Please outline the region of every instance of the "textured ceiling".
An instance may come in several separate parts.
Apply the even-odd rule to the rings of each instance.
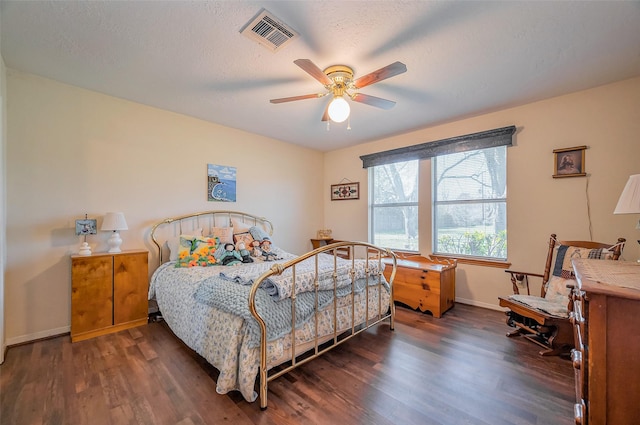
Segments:
[[[589,88],[640,75],[640,2],[498,1],[261,1],[0,1],[2,54],[6,66],[66,83],[319,150],[326,151],[386,137],[437,124]],[[351,130],[344,124],[332,124],[329,132],[321,119],[328,98],[305,100],[275,105],[269,99],[322,92],[324,87],[292,62],[300,58],[310,59],[321,68],[336,64],[352,66],[357,77],[399,60],[407,65],[408,72],[362,89],[362,93],[397,101],[396,107],[388,111],[352,102]],[[299,33],[300,37],[276,53],[238,33],[263,7]]]

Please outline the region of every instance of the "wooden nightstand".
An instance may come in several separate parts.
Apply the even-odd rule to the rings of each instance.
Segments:
[[[393,285],[394,301],[402,303],[414,309],[419,309],[423,312],[430,311],[435,318],[440,318],[442,314],[454,306],[455,298],[455,273],[456,265],[455,261],[448,263],[437,263],[421,256],[415,255],[409,257],[397,259],[397,270]],[[389,260],[383,259],[386,264],[384,275],[389,280],[392,267]]]
[[[71,341],[75,342],[148,323],[148,250],[131,250],[118,253],[95,253],[90,256],[71,255],[72,265],[71,324]]]

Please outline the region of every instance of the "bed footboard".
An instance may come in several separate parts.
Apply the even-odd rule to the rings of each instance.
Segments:
[[[267,408],[267,394],[269,382],[310,361],[343,343],[369,328],[384,321],[389,320],[390,330],[394,329],[395,307],[393,301],[393,282],[396,272],[396,255],[390,250],[363,242],[348,242],[344,241],[326,245],[287,262],[276,264],[258,278],[252,285],[249,298],[249,310],[259,325],[261,333],[260,352],[260,366],[258,375],[260,406],[263,410]],[[267,327],[265,319],[261,316],[256,307],[256,292],[265,280],[287,273],[291,279],[291,347],[290,360],[276,370],[267,362]],[[304,260],[308,268],[310,261],[315,263],[315,273],[311,290],[315,295],[313,320],[316,333],[313,341],[306,344],[305,348],[296,347],[295,340],[296,325],[297,277],[297,269]],[[318,335],[318,314],[321,308],[319,300],[321,293],[325,297],[333,291],[333,298],[326,308],[333,309],[333,335]],[[338,297],[342,297],[344,303],[345,296],[350,305],[351,318],[348,328],[338,326],[337,309]],[[319,268],[320,258],[326,264],[327,256],[333,256],[333,267],[331,271],[332,287],[320,287],[318,275],[327,273],[326,267],[322,272]],[[388,283],[383,275],[385,264],[381,263],[383,257],[391,258],[393,268]],[[365,296],[359,298],[361,304],[364,299],[364,316],[357,317],[356,310],[362,311],[362,305],[356,306],[356,291]],[[356,261],[360,268],[364,267],[364,282],[356,279]],[[382,291],[388,291],[388,302],[383,302]],[[345,268],[345,252],[349,253],[347,263],[352,266]],[[376,295],[371,297],[374,301],[370,303],[370,295]],[[345,280],[350,283],[344,285]]]

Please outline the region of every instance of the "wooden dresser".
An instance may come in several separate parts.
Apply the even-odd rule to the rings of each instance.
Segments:
[[[455,261],[444,263],[434,262],[427,258],[417,255],[397,258],[397,269],[394,284],[394,301],[402,303],[414,309],[419,309],[423,312],[430,311],[435,318],[440,318],[442,314],[454,306],[455,298],[455,273],[456,265]],[[386,264],[384,275],[389,280],[392,268],[391,260],[383,259]]]
[[[89,256],[72,255],[71,323],[71,341],[75,342],[101,335],[145,324],[148,320],[148,250],[132,250],[119,253],[95,253]]]
[[[574,328],[575,348],[572,352],[572,360],[575,372],[576,402],[574,412],[576,424],[587,425],[623,425],[640,423],[640,263],[581,259],[572,261],[578,284],[572,293],[574,304],[570,317]]]

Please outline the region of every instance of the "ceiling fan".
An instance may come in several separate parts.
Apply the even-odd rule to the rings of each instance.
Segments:
[[[397,75],[406,72],[406,65],[400,62],[396,62],[358,78],[354,80],[354,74],[352,68],[344,65],[334,65],[322,70],[309,59],[298,59],[293,62],[322,84],[325,88],[326,92],[274,99],[269,100],[272,104],[276,104],[306,99],[324,97],[332,94],[332,100],[328,103],[321,121],[344,122],[350,114],[350,108],[344,96],[348,96],[351,100],[387,110],[392,108],[396,102],[369,95],[358,93],[357,90],[367,86]]]

